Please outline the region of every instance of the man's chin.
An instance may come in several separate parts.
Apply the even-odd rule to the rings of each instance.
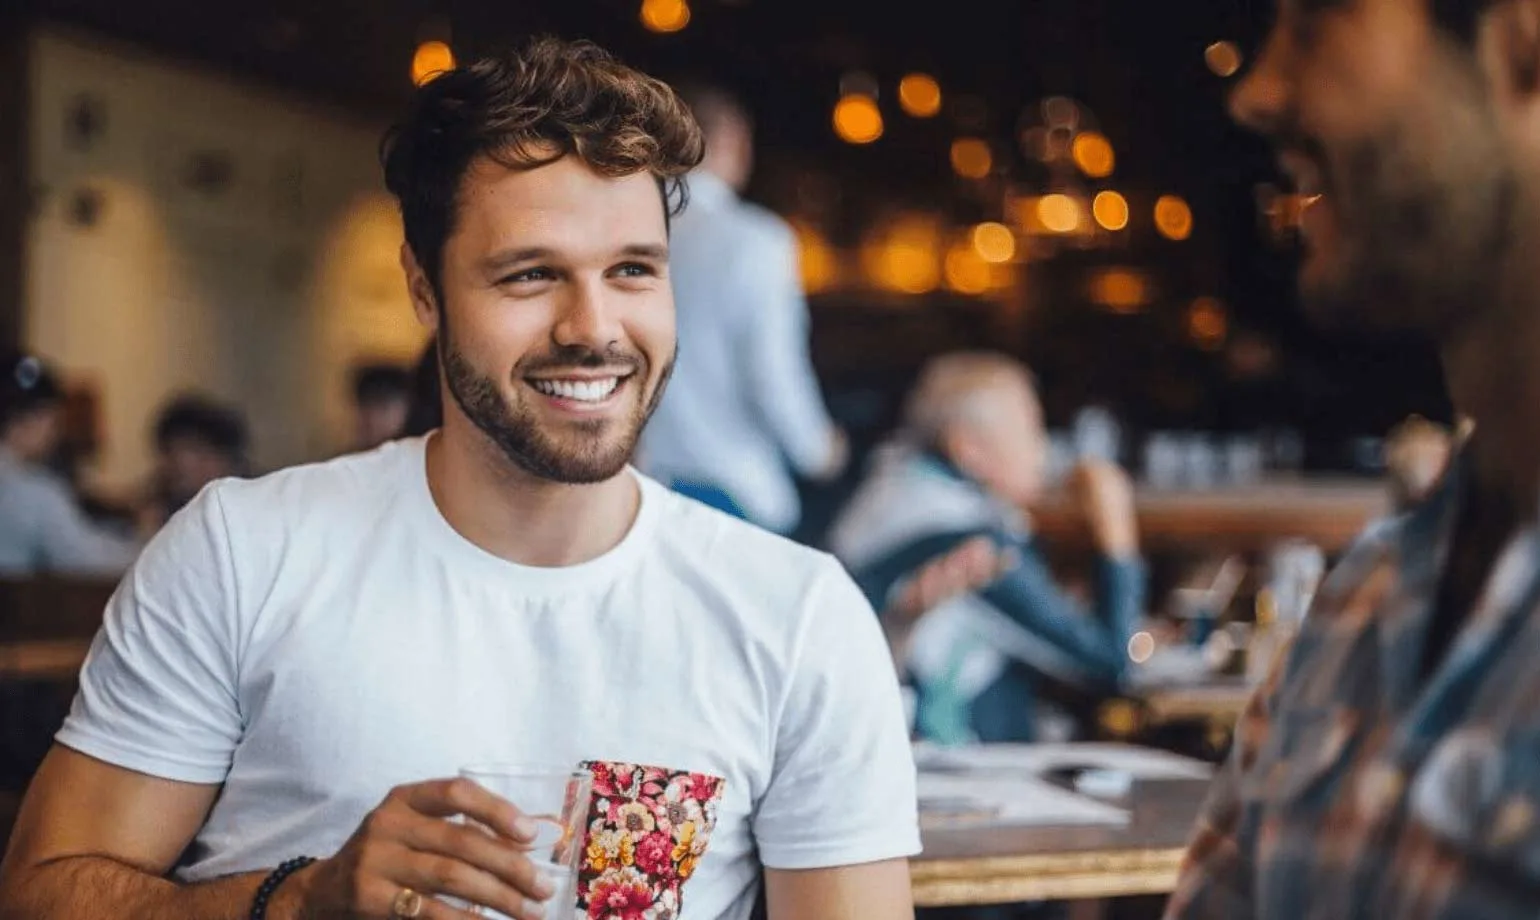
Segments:
[[[554,438],[510,458],[528,472],[552,482],[568,485],[589,485],[605,482],[623,473],[631,463],[635,452],[635,439],[620,442],[572,444],[569,438]]]

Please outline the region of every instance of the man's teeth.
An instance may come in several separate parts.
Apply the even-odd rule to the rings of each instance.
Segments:
[[[533,386],[544,394],[561,398],[589,402],[598,402],[608,397],[616,388],[621,380],[617,377],[581,381],[538,379],[532,381]]]

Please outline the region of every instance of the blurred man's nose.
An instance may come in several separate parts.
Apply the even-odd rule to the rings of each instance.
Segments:
[[[1264,135],[1276,135],[1292,103],[1289,84],[1286,78],[1284,62],[1287,52],[1282,46],[1283,40],[1276,32],[1270,38],[1249,70],[1230,94],[1227,107],[1233,119],[1242,126]]]

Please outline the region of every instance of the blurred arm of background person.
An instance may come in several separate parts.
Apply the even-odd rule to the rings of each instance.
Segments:
[[[139,541],[119,535],[94,523],[85,514],[65,481],[46,467],[47,460],[58,448],[64,435],[64,392],[56,376],[38,357],[23,355],[9,358],[0,370],[5,375],[0,381],[0,575],[25,576],[41,573],[92,575],[114,575],[125,569],[139,551]]]
[[[1087,461],[1078,465],[1072,473],[1068,484],[1072,496],[1087,521],[1094,546],[1104,559],[1116,561],[1137,561],[1139,557],[1138,525],[1131,480],[1125,471],[1115,464],[1103,461]]]
[[[1001,577],[1019,562],[1018,555],[1014,550],[1002,548],[986,536],[979,536],[966,541],[955,548],[932,559],[899,585],[880,614],[885,634],[896,663],[902,669],[915,623],[927,612],[957,597],[980,590]]]

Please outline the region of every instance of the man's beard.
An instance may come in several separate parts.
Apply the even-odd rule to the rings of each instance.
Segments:
[[[1414,332],[1442,340],[1456,334],[1461,324],[1495,301],[1509,254],[1519,182],[1503,150],[1495,115],[1483,89],[1463,75],[1435,91],[1440,96],[1421,113],[1409,113],[1345,152],[1336,164],[1330,192],[1340,252],[1317,254],[1313,257],[1340,260],[1333,277],[1301,289],[1307,313],[1329,327]],[[1451,114],[1447,119],[1432,118],[1430,112]]]
[[[439,352],[446,386],[464,415],[521,471],[546,480],[567,484],[591,484],[605,481],[621,473],[632,460],[643,428],[659,404],[674,366],[671,356],[652,393],[636,403],[636,411],[628,418],[616,421],[600,419],[570,423],[565,436],[553,435],[541,425],[536,410],[527,405],[511,405],[493,379],[477,371],[457,347],[447,322],[440,323]],[[632,375],[621,385],[644,386],[650,367],[642,357],[613,353],[607,355],[582,347],[564,349],[538,362],[543,368],[632,367]],[[610,432],[619,425],[623,430]]]

